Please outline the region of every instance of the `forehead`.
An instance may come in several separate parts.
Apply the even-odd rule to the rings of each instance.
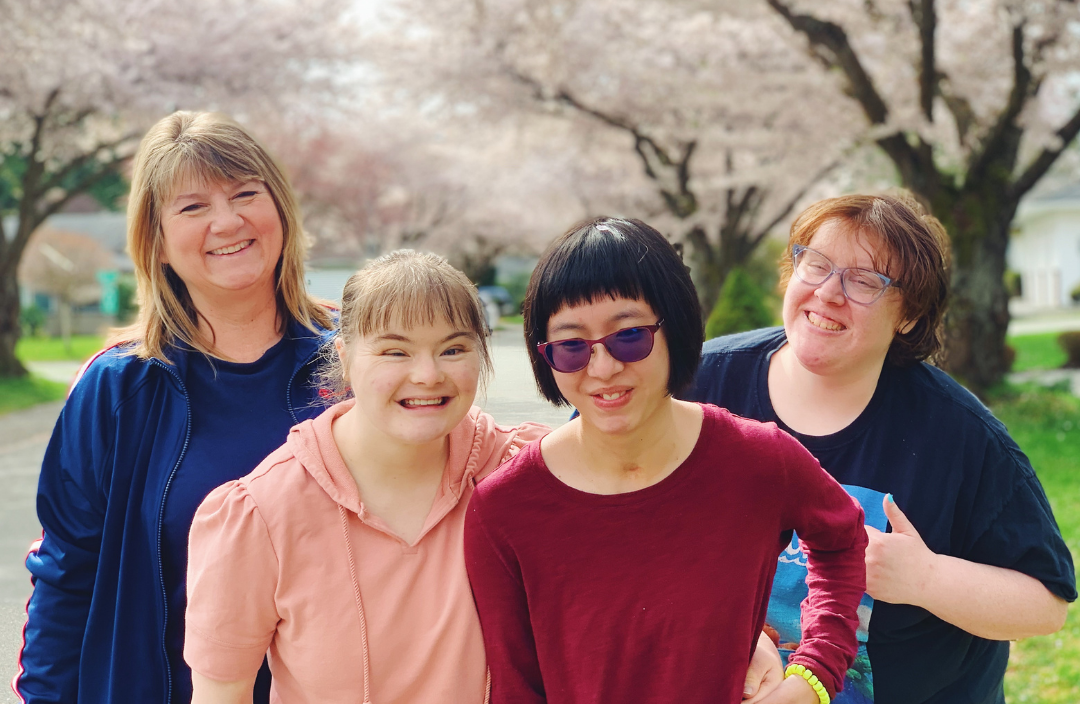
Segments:
[[[855,267],[872,269],[890,275],[889,271],[892,254],[883,238],[878,233],[866,228],[860,228],[844,220],[834,218],[827,221],[821,225],[806,245],[824,254],[838,267]]]
[[[613,296],[601,296],[588,301],[570,305],[564,305],[548,319],[548,331],[553,333],[563,330],[575,330],[593,326],[616,323],[627,319],[638,323],[640,318],[652,318],[656,315],[651,306],[644,300]]]

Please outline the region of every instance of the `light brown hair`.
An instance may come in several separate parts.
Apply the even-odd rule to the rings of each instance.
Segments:
[[[405,249],[392,252],[372,261],[349,278],[344,287],[337,337],[342,341],[347,356],[357,338],[383,332],[396,323],[408,329],[444,321],[455,327],[469,332],[475,340],[480,359],[480,377],[481,389],[491,375],[492,365],[487,340],[487,326],[476,286],[463,274],[438,255]],[[330,345],[319,373],[318,384],[328,401],[334,402],[349,396],[349,389],[344,379],[344,365]]]
[[[856,238],[868,239],[875,269],[896,281],[902,300],[902,320],[915,322],[907,332],[896,332],[886,358],[893,365],[903,366],[927,359],[941,350],[943,339],[942,323],[946,309],[949,286],[951,251],[947,232],[939,220],[927,212],[909,192],[901,191],[890,195],[849,195],[823,200],[813,204],[801,213],[792,225],[788,246],[781,264],[781,289],[786,289],[792,273],[791,251],[794,244],[808,246],[815,233],[828,221],[838,220],[848,225]]]
[[[283,229],[282,254],[275,271],[276,301],[282,326],[293,319],[312,331],[331,328],[331,315],[323,303],[305,292],[302,261],[310,244],[302,228],[298,202],[280,166],[245,129],[226,116],[217,113],[178,111],[159,121],[145,135],[135,156],[128,209],[127,246],[135,267],[140,314],[135,324],[115,332],[112,342],[135,341],[132,353],[143,359],[155,358],[171,364],[165,353],[168,347],[187,346],[208,355],[211,351],[198,331],[198,315],[185,285],[168,264],[162,263],[163,239],[161,220],[163,206],[181,183],[188,179],[230,183],[256,179],[265,184],[276,206]]]

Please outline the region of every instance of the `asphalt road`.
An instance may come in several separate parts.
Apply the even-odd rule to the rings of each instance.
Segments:
[[[23,564],[30,543],[41,536],[34,505],[38,473],[51,430],[62,407],[62,403],[49,403],[26,410],[0,416],[0,704],[13,704],[18,701],[8,685],[15,674],[27,599],[30,592],[29,575]],[[555,408],[544,401],[537,394],[519,329],[496,331],[492,339],[492,352],[495,374],[484,395],[478,396],[477,403],[504,425],[512,425],[527,420],[542,422],[556,427],[569,417],[569,411]],[[42,368],[35,367],[34,372],[66,381],[78,366],[61,364]]]

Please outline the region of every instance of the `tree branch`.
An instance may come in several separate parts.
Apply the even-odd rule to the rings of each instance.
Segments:
[[[935,53],[935,37],[937,20],[934,0],[912,0],[910,6],[913,18],[919,30],[921,49],[919,73],[920,95],[920,106],[928,122],[933,122],[933,103],[936,92],[935,88],[938,78]]]
[[[972,156],[968,170],[968,180],[980,180],[993,163],[1001,164],[1011,172],[1015,162],[1021,134],[1017,121],[1027,102],[1037,89],[1037,85],[1025,60],[1024,39],[1024,24],[1021,22],[1014,26],[1012,35],[1013,71],[1013,84],[1008,100],[993,127],[981,141],[978,149]]]
[[[851,96],[859,103],[868,119],[874,125],[884,124],[888,117],[888,108],[869,75],[851,46],[846,33],[841,27],[831,22],[819,20],[811,16],[793,13],[789,7],[779,0],[767,0],[768,4],[786,20],[794,29],[807,37],[819,57],[826,62],[829,67],[842,70],[847,78],[851,89]]]
[[[132,132],[109,142],[101,143],[72,160],[53,174],[40,188],[40,193],[45,194],[54,188],[59,187],[66,178],[76,171],[97,158],[98,154],[103,151],[113,151],[122,145],[139,137],[139,132]],[[105,163],[120,163],[129,157],[125,156]]]
[[[970,102],[963,96],[952,90],[951,82],[946,74],[939,72],[937,87],[938,92],[953,118],[961,144],[967,144],[972,129],[976,123],[976,117]]]
[[[848,93],[859,104],[867,118],[874,125],[885,125],[888,118],[888,107],[852,47],[844,30],[834,23],[819,20],[811,16],[794,14],[781,0],[767,0],[768,4],[786,20],[797,31],[807,37],[817,54],[829,68],[842,70],[848,81]],[[936,172],[930,149],[916,150],[902,133],[898,132],[878,139],[877,143],[895,163],[906,185],[913,186],[920,178],[920,174]],[[926,161],[928,154],[931,161]]]
[[[841,162],[837,159],[824,167],[807,180],[799,190],[788,199],[774,218],[760,228],[751,241],[751,249],[756,248],[761,242],[780,222],[786,218],[811,188],[829,173],[838,167]]]
[[[1028,192],[1044,175],[1066,148],[1080,133],[1080,109],[1055,133],[1061,141],[1059,146],[1045,149],[1033,160],[1019,177],[1009,186],[1009,194],[1015,201]]]

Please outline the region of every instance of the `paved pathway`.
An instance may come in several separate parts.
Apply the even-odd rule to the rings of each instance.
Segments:
[[[0,704],[12,704],[18,701],[8,685],[15,673],[27,598],[30,591],[29,575],[23,565],[27,548],[40,534],[34,504],[38,473],[50,433],[62,406],[58,402],[0,416],[0,514]],[[569,417],[569,411],[555,408],[541,399],[537,393],[519,329],[496,331],[491,342],[495,375],[485,394],[478,397],[476,402],[503,424],[509,426],[529,419],[557,426]],[[32,366],[33,372],[61,382],[69,382],[80,365],[73,363],[40,363]]]

